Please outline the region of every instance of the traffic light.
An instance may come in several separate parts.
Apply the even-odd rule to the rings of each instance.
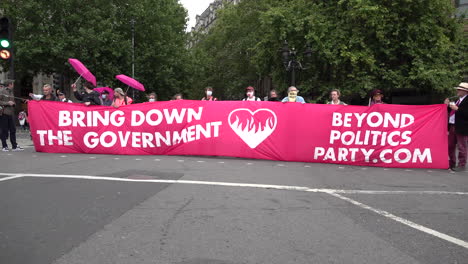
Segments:
[[[0,18],[0,59],[5,60],[7,60],[11,58],[11,37],[10,22],[8,18],[7,17],[4,17]]]

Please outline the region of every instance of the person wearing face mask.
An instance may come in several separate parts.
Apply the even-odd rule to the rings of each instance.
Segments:
[[[206,87],[205,90],[205,95],[207,95],[200,100],[214,101],[217,101],[217,98],[213,97],[213,88],[211,87]]]
[[[101,94],[102,101],[102,105],[105,106],[111,106],[112,104],[112,100],[110,100],[109,92],[104,90]]]
[[[246,89],[246,97],[241,101],[261,101],[261,99],[259,97],[255,96],[255,91],[254,87],[250,86],[249,85]]]
[[[72,101],[67,98],[66,97],[65,93],[59,90],[57,90],[58,100],[58,101],[62,102],[73,103]]]
[[[148,97],[148,102],[155,102],[156,100],[156,93],[153,92],[149,94]]]

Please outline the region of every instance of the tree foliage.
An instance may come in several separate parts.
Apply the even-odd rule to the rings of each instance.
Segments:
[[[135,19],[135,78],[142,82],[148,91],[156,91],[161,98],[166,99],[188,86],[187,82],[189,65],[185,31],[186,11],[177,0],[140,0],[128,1],[120,0],[108,1],[102,0],[92,1],[70,0],[8,0],[2,6],[5,15],[11,18],[15,26],[14,43],[16,72],[32,76],[37,72],[52,73],[63,73],[76,79],[76,74],[67,62],[67,58],[76,58],[83,62],[96,76],[101,84],[115,87],[124,85],[115,80],[114,76],[120,73],[132,76],[132,25],[131,20]]]
[[[419,0],[337,0],[321,1],[299,0],[252,0],[229,6],[220,12],[215,26],[199,43],[192,52],[199,64],[194,82],[197,86],[210,85],[218,87],[226,94],[236,94],[253,80],[271,75],[278,89],[284,91],[287,87],[286,74],[278,51],[285,40],[299,51],[303,51],[309,42],[313,47],[313,58],[301,75],[300,93],[315,100],[324,100],[330,89],[341,88],[343,95],[365,97],[370,90],[377,88],[390,92],[394,90],[410,90],[421,93],[446,93],[461,80],[466,71],[468,64],[466,37],[462,32],[462,20],[453,16],[455,11],[450,1],[442,0],[423,1]],[[306,62],[300,55],[299,60]]]

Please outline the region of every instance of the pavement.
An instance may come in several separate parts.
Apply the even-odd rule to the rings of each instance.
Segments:
[[[56,264],[85,263],[166,263],[189,264],[290,263],[468,263],[468,172],[453,172],[446,170],[396,169],[255,160],[221,157],[168,156],[131,156],[36,153],[26,133],[18,132],[18,142],[26,151],[0,153],[0,263],[52,263]]]

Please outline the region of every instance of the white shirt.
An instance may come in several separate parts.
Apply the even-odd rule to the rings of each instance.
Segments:
[[[450,117],[449,115],[449,124],[455,124],[455,115],[451,115]],[[459,99],[459,104],[457,105],[460,105],[464,99],[467,95],[464,96]]]
[[[257,99],[255,96],[251,98],[248,97],[243,99],[243,101],[261,101],[261,99],[257,97]]]

